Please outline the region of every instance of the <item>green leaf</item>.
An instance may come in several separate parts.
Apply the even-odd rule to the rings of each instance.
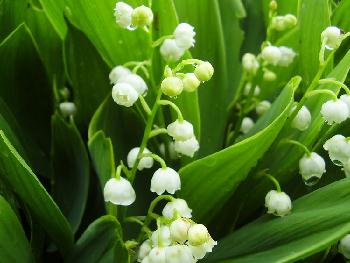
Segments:
[[[350,8],[350,2],[348,1],[341,1],[335,10],[332,17],[332,24],[337,26],[341,28],[342,30],[346,31],[350,31],[350,22],[348,18],[347,17],[348,11]]]
[[[331,184],[300,198],[293,203],[292,213],[282,218],[275,217],[271,215],[266,215],[243,227],[218,242],[218,245],[212,254],[203,262],[233,262],[238,263],[259,262],[263,263],[276,262],[295,262],[325,249],[336,242],[350,231],[350,209],[349,205],[350,199],[350,179],[344,179]]]
[[[0,196],[0,254],[0,262],[27,263],[34,262],[34,261],[28,241],[26,238],[24,231],[16,215],[13,211],[10,206],[4,198]]]
[[[68,263],[86,263],[109,262],[127,262],[127,252],[122,240],[121,226],[115,217],[109,216],[103,216],[92,223],[82,235],[76,244],[71,254],[65,262]]]
[[[84,212],[88,194],[89,176],[89,161],[87,152],[82,138],[73,121],[66,122],[63,118],[56,113],[52,118],[52,169],[53,183],[52,188],[53,196],[56,201],[69,221],[74,232],[78,229]]]
[[[0,132],[0,177],[12,191],[16,193],[19,198],[29,209],[51,238],[63,253],[69,251],[73,244],[73,235],[69,225],[66,219],[62,214],[58,207],[44,188],[30,168],[14,148],[2,130]]]
[[[251,168],[255,166],[257,162],[269,148],[281,130],[290,111],[290,107],[294,100],[293,98],[294,92],[300,81],[291,80],[292,85],[287,85],[279,97],[274,103],[278,106],[278,115],[267,127],[255,134],[255,135],[216,153],[194,162],[181,169],[180,173],[182,180],[182,187],[180,196],[187,200],[194,213],[194,217],[198,220],[207,222],[214,216],[232,194],[240,183],[246,178]]]

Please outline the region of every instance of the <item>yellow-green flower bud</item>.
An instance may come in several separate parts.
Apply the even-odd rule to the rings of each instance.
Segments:
[[[161,84],[161,89],[164,94],[169,96],[172,97],[180,95],[183,90],[183,83],[181,79],[177,77],[168,77],[164,79]]]
[[[147,26],[151,24],[153,20],[153,13],[151,9],[143,5],[142,6],[135,8],[132,13],[132,25],[136,27],[142,27]]]
[[[197,79],[203,82],[210,80],[212,78],[214,71],[214,69],[212,65],[207,61],[200,63],[195,69],[194,74],[196,75]]]
[[[200,84],[200,82],[194,73],[187,73],[182,80],[183,84],[184,90],[188,92],[192,92],[196,91]]]

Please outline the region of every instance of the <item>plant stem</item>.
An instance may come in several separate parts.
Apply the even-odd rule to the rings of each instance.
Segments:
[[[140,101],[142,106],[144,110],[147,114],[148,115],[152,114],[151,113],[151,110],[148,105],[143,96],[141,96],[143,95],[139,96]]]
[[[166,134],[168,133],[167,129],[163,128],[157,128],[159,129],[152,130],[150,133],[149,138],[152,138],[158,135],[162,134]]]
[[[306,155],[310,156],[311,154],[311,153],[307,147],[303,144],[297,141],[289,139],[284,139],[286,140],[283,140],[279,143],[282,144],[290,144],[295,145],[301,148],[306,154]]]
[[[281,192],[281,188],[279,184],[279,183],[276,178],[269,174],[264,174],[265,178],[266,177],[275,185],[277,192]]]
[[[343,83],[334,79],[329,79],[330,78],[326,79],[323,79],[319,80],[319,84],[333,84],[338,86],[345,90],[345,92],[348,94],[346,95],[350,95],[350,91],[348,87]]]
[[[161,167],[164,169],[168,168],[167,167],[165,162],[164,159],[157,155],[152,153],[145,153],[140,157],[150,157],[152,158],[159,163],[160,163]]]
[[[166,100],[159,100],[158,103],[160,105],[167,105],[171,106],[176,112],[179,120],[181,123],[184,119],[180,109],[178,108],[176,104],[170,101]]]
[[[233,109],[241,94],[245,83],[246,81],[246,72],[244,71],[241,78],[236,92],[235,95],[227,108],[228,113],[229,112]]]
[[[333,91],[324,89],[320,89],[318,90],[314,90],[307,93],[309,94],[306,94],[306,97],[309,97],[320,94],[326,94],[332,97],[333,100],[337,100],[338,99],[336,94]]]

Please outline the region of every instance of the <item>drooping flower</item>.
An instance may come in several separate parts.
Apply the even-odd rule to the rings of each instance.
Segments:
[[[177,219],[171,223],[170,227],[170,231],[171,237],[173,240],[182,244],[188,239],[188,231],[191,225],[191,223],[186,220],[182,218],[179,218]]]
[[[138,153],[139,153],[140,149],[139,147],[134,147],[136,148],[131,149],[127,156],[127,163],[129,168],[132,168],[134,165],[136,161]],[[139,162],[137,168],[140,171],[146,168],[151,168],[153,165],[154,161],[152,157],[142,157]],[[151,153],[146,147],[143,152],[143,154]]]
[[[290,213],[291,209],[292,209],[292,205],[290,197],[285,193],[283,192],[279,192],[275,190],[270,190],[267,194],[265,198],[265,205],[268,209],[267,213],[276,215],[277,216],[284,216]]]
[[[134,27],[141,27],[148,26],[152,23],[153,19],[153,13],[151,9],[150,8],[143,5],[141,5],[133,10],[131,16],[131,22]]]
[[[110,202],[117,205],[127,206],[131,204],[135,201],[136,197],[135,191],[129,181],[122,177],[118,178],[113,178],[109,179],[105,185],[104,190],[104,199],[106,202]]]
[[[178,245],[173,245],[166,248],[166,253],[167,263],[191,263],[195,262],[193,256],[192,257],[192,252],[188,246],[186,245],[182,245],[176,244]]]
[[[59,107],[61,112],[64,117],[73,116],[76,112],[77,110],[75,104],[72,102],[63,102],[59,104]]]
[[[117,82],[113,87],[112,92],[112,97],[114,101],[118,104],[123,106],[130,107],[137,101],[138,97],[139,96],[137,92],[130,84],[126,83],[121,83]]]
[[[342,33],[340,29],[334,26],[329,26],[331,27],[327,27],[321,34],[321,42],[325,41],[325,47],[330,50],[337,49],[340,45],[343,39],[343,37]]]
[[[193,125],[189,122],[185,120],[178,120],[178,119],[172,123],[170,123],[167,127],[168,134],[176,141],[184,141],[192,138],[194,135]]]
[[[278,47],[274,46],[267,46],[265,47],[264,47],[261,54],[263,59],[269,64],[276,65],[278,64],[282,56],[281,50]]]
[[[304,181],[307,182],[311,180],[317,179],[317,180],[321,178],[322,176],[326,171],[325,166],[325,162],[323,158],[321,156],[314,152],[312,152],[310,156],[306,154],[299,160],[299,171]]]
[[[132,16],[133,8],[129,5],[123,2],[117,2],[114,11],[115,9],[115,13],[114,14],[116,18],[116,23],[120,26],[124,28],[129,28],[131,25]]]
[[[250,74],[255,75],[259,67],[259,63],[255,55],[250,53],[247,53],[243,55],[242,60],[242,65],[245,71]]]
[[[123,66],[119,65],[115,67],[114,67],[111,71],[109,75],[110,83],[112,84],[116,84],[117,81],[121,78],[127,75],[131,74],[131,71],[127,68]]]
[[[151,243],[152,242],[148,239],[144,241],[141,245],[138,250],[138,257],[137,261],[140,262],[142,262],[143,259],[148,256],[148,255],[152,248]]]
[[[200,84],[200,81],[199,81],[194,73],[186,73],[182,80],[183,84],[184,90],[188,92],[193,92],[197,90]]]
[[[342,135],[338,134],[329,139],[324,143],[323,148],[327,151],[328,151],[329,156],[333,163],[340,166],[341,165],[345,163],[350,157],[350,142]]]
[[[199,143],[195,137],[193,135],[193,137],[187,140],[183,141],[175,141],[174,144],[174,150],[178,153],[192,158],[194,155],[199,149]]]
[[[337,99],[338,100],[330,100],[324,103],[321,108],[321,114],[325,120],[330,126],[334,123],[338,123],[338,124],[344,121],[348,118],[350,113],[346,103],[341,100]]]
[[[264,101],[259,102],[257,106],[256,107],[256,113],[261,116],[262,115],[266,112],[271,108],[271,103],[268,101],[266,100],[262,100]]]
[[[197,79],[201,81],[202,82],[209,81],[212,77],[214,73],[214,69],[212,65],[207,61],[205,61],[197,65],[194,71],[195,76],[196,74]]]
[[[178,47],[175,40],[173,39],[165,39],[160,48],[160,52],[162,56],[164,59],[165,60],[169,62],[175,62],[179,60],[183,55],[185,51],[183,48]]]
[[[162,215],[167,218],[170,219],[171,219],[176,215],[177,215],[184,218],[191,218],[192,216],[192,211],[188,206],[186,201],[182,199],[174,199],[176,200],[167,203],[164,208],[162,212]]]
[[[310,112],[306,106],[302,106],[300,110],[299,110],[297,114],[292,121],[291,124],[292,127],[297,129],[301,131],[304,131],[309,128],[309,126],[311,122],[312,117]],[[295,107],[294,107],[292,111],[294,111]]]
[[[118,82],[123,83],[127,83],[129,84],[135,89],[139,96],[143,95],[147,92],[148,88],[147,85],[143,79],[139,75],[132,73],[131,74],[127,74],[121,77],[118,81]]]
[[[170,229],[168,226],[162,226],[152,233],[151,239],[153,246],[169,246],[172,242],[171,238]]]
[[[242,122],[241,126],[240,131],[244,134],[248,133],[254,125],[254,121],[249,117],[244,117],[242,121]]]
[[[164,94],[170,97],[174,97],[179,95],[182,93],[183,89],[183,83],[181,79],[177,77],[166,77],[161,83],[161,89]]]
[[[181,188],[181,183],[179,174],[174,170],[171,168],[168,167],[164,168],[160,168],[154,173],[152,178],[151,181],[151,191],[156,193],[159,195],[163,194],[166,191],[171,194],[173,194],[178,190]]]
[[[278,47],[280,51],[281,55],[281,56],[277,64],[280,66],[286,67],[293,63],[294,59],[296,55],[296,54],[292,48],[284,47],[286,46],[280,46],[282,47]]]
[[[196,33],[194,32],[194,28],[190,25],[186,23],[180,23],[176,28],[173,33],[176,43],[178,47],[186,50],[194,46],[195,41],[194,37]]]

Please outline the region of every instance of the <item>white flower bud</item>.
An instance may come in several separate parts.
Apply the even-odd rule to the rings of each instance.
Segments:
[[[111,84],[115,84],[121,78],[132,73],[131,72],[128,68],[119,65],[113,68],[109,75],[110,82]]]
[[[342,238],[339,243],[338,247],[339,253],[341,253],[345,258],[350,259],[350,234],[348,234]]]
[[[181,188],[181,183],[179,174],[174,170],[171,168],[168,167],[164,168],[159,168],[159,169],[155,171],[151,180],[151,191],[156,193],[159,195],[163,194],[166,191],[171,194],[173,194],[178,190]]]
[[[291,125],[292,127],[297,129],[301,131],[307,130],[311,122],[312,117],[310,112],[306,106],[302,106],[302,107],[298,112],[294,119],[292,120]],[[291,110],[294,111],[296,107],[295,107]]]
[[[278,31],[283,31],[289,29],[293,27],[297,24],[297,19],[294,15],[290,14],[288,14],[284,16],[277,16],[272,18],[272,28],[273,28]]]
[[[148,239],[144,241],[139,248],[138,253],[138,257],[137,261],[140,262],[142,262],[143,259],[148,256],[148,255],[152,248],[151,243],[152,242]]]
[[[266,112],[271,108],[271,103],[269,101],[265,100],[264,100],[260,102],[259,102],[257,106],[256,107],[256,113],[260,116],[264,114]]]
[[[135,201],[136,197],[135,191],[129,181],[125,179],[123,177],[117,178],[112,178],[106,182],[104,189],[104,199],[106,202],[110,202],[114,204],[119,205],[127,206],[131,204]]]
[[[194,32],[194,28],[190,25],[186,23],[180,23],[176,28],[173,33],[177,46],[183,49],[189,49],[189,48],[194,46],[195,41],[194,37],[196,33]]]
[[[343,37],[342,33],[340,29],[334,26],[329,26],[331,27],[327,27],[321,34],[321,42],[325,41],[326,45],[326,48],[330,50],[337,49],[340,45],[343,39]]]
[[[309,156],[305,154],[299,161],[299,173],[300,173],[302,177],[304,182],[310,182],[307,184],[312,185],[313,183],[311,182],[317,182],[322,176],[326,171],[325,166],[325,162],[323,158],[321,156],[314,152],[312,152],[310,156]]]
[[[334,123],[338,123],[338,124],[346,120],[349,116],[349,110],[346,103],[341,100],[337,99],[338,100],[330,100],[324,103],[321,108],[321,114],[325,120],[330,126]]]
[[[122,83],[126,83],[129,84],[135,89],[139,96],[143,95],[147,92],[148,88],[147,85],[143,79],[139,75],[132,73],[130,74],[125,75],[118,80],[118,82]]]
[[[344,94],[340,96],[340,100],[342,100],[347,106],[350,113],[350,95]]]
[[[340,135],[336,135],[331,138],[327,140],[323,146],[323,148],[327,151],[328,151],[329,156],[333,163],[339,166],[347,162],[347,161],[350,157],[350,143],[344,136]]]
[[[278,47],[274,46],[267,46],[264,48],[263,49],[261,54],[263,59],[268,63],[273,65],[277,65],[280,60],[282,56],[281,50]]]
[[[197,79],[201,81],[202,82],[209,81],[212,77],[214,73],[214,69],[212,65],[207,61],[203,62],[198,65],[197,66],[194,71],[195,76],[196,74]]]
[[[131,23],[131,18],[133,10],[133,8],[127,4],[123,2],[117,2],[114,10],[115,10],[114,16],[116,17],[116,23],[120,26],[124,28],[126,28],[130,27]]]
[[[189,122],[185,120],[180,121],[180,120],[177,119],[177,120],[167,126],[167,129],[169,136],[173,137],[174,140],[179,141],[184,141],[189,139],[193,137],[194,135],[193,125]]]
[[[267,213],[276,215],[277,216],[284,216],[290,213],[291,209],[292,209],[292,205],[290,197],[285,193],[283,192],[278,192],[274,190],[270,190],[267,194],[265,198],[265,205],[268,209]]]
[[[191,225],[191,223],[181,218],[179,218],[177,219],[171,223],[170,228],[170,230],[171,238],[175,241],[179,243],[185,243],[185,242],[188,238],[188,231]]]
[[[254,125],[254,121],[249,117],[244,117],[242,121],[242,122],[241,126],[240,131],[244,134],[248,133],[250,130]]]
[[[160,48],[160,52],[164,60],[168,61],[169,62],[175,62],[179,60],[183,55],[185,51],[185,50],[177,46],[177,45],[174,39],[165,39]]]
[[[191,249],[186,245],[173,245],[166,248],[166,255],[167,263],[190,263],[195,262],[193,258]]]
[[[77,109],[76,108],[75,104],[72,102],[63,102],[59,104],[60,112],[61,110],[62,115],[66,117],[70,116],[75,115]]]
[[[194,155],[199,149],[199,143],[195,137],[193,135],[193,137],[187,140],[183,141],[175,141],[174,146],[174,150],[178,153],[192,158]]]
[[[263,74],[263,80],[266,81],[271,82],[276,80],[277,78],[276,72],[275,74],[273,71],[269,70],[265,70]]]
[[[205,243],[210,240],[210,235],[207,229],[204,225],[200,224],[194,224],[189,228],[188,233],[188,241],[190,245],[195,246],[201,245]]]
[[[139,147],[134,147],[136,148],[131,149],[127,156],[127,163],[129,168],[132,168],[134,165],[136,161],[138,153],[139,153],[140,149]],[[146,168],[150,168],[152,167],[154,162],[152,157],[142,157],[138,164],[137,169],[141,171],[142,170]],[[143,152],[143,154],[151,153],[146,147]]]
[[[192,92],[196,91],[200,84],[200,81],[199,81],[194,73],[186,73],[182,80],[183,84],[184,90],[188,92]]]
[[[164,94],[168,96],[173,97],[177,96],[181,94],[183,90],[183,83],[181,79],[177,77],[168,77],[164,79],[161,84],[161,89]]]
[[[112,93],[112,97],[115,102],[119,105],[130,107],[137,101],[138,97],[139,96],[137,92],[130,84],[126,83],[117,83],[113,86]]]
[[[192,211],[188,206],[186,201],[182,199],[174,199],[176,200],[167,203],[164,208],[162,212],[162,215],[167,218],[170,219],[174,218],[176,215],[180,217],[189,218],[193,217],[192,216]]]
[[[143,5],[136,8],[132,11],[131,18],[132,25],[136,27],[142,27],[147,26],[151,24],[153,20],[153,13],[151,9]]]
[[[249,73],[250,74],[255,75],[259,67],[259,63],[255,55],[250,53],[247,53],[243,55],[242,60],[242,65],[245,71]]]
[[[249,95],[252,88],[252,85],[249,81],[245,86],[243,92],[244,95],[247,96]],[[261,90],[259,86],[256,86],[254,90],[254,92],[253,96],[258,96],[260,94]]]
[[[213,247],[218,243],[215,241],[210,237],[208,241],[207,242],[203,244],[198,246],[194,246],[190,245],[189,246],[195,259],[200,259],[204,258],[204,257],[208,252],[212,252]]]
[[[154,247],[150,252],[148,256],[148,258],[150,263],[167,263],[166,256],[166,247]]]
[[[281,56],[277,64],[279,66],[287,67],[288,66],[292,63],[293,63],[294,57],[295,59],[296,54],[293,49],[283,46],[279,47],[279,48],[281,55]]]
[[[171,237],[170,230],[168,226],[162,226],[153,232],[151,238],[153,247],[154,246],[169,246],[171,243],[172,242]]]

